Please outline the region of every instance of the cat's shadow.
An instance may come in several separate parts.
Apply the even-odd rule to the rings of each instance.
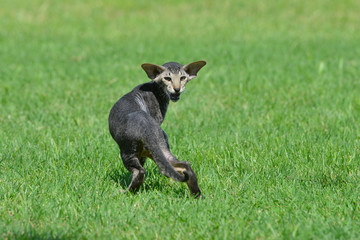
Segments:
[[[106,178],[112,181],[121,186],[121,188],[126,189],[129,185],[131,182],[131,173],[125,170],[121,169],[112,169],[112,170],[108,172]]]
[[[139,192],[144,191],[159,191],[164,192],[168,188],[164,187],[169,184],[170,179],[160,174],[156,167],[151,167],[146,169],[145,180],[143,184],[140,188]],[[131,181],[132,174],[124,168],[119,168],[121,169],[116,168],[108,172],[106,178],[116,183],[125,191],[128,187],[130,185]],[[180,198],[184,198],[185,191],[181,186],[172,189],[173,194]],[[178,183],[181,184],[183,183]]]

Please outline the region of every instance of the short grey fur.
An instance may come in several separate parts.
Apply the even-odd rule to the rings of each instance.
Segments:
[[[184,90],[187,82],[196,77],[197,73],[206,63],[205,61],[198,61],[184,65],[174,62],[165,63],[163,66],[146,63],[141,66],[152,81],[140,85],[136,87],[117,101],[110,111],[109,119],[109,128],[112,136],[119,146],[122,160],[124,165],[132,174],[132,179],[127,191],[137,192],[144,181],[145,175],[144,163],[147,157],[152,159],[156,164],[162,174],[177,181],[186,182],[192,195],[197,198],[202,197],[198,184],[196,175],[187,161],[180,161],[171,153],[167,136],[161,125],[165,117],[170,100],[175,102],[179,100],[181,94]]]

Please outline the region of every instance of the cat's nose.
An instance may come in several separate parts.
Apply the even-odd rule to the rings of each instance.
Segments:
[[[177,94],[180,90],[180,88],[174,88],[174,90]]]

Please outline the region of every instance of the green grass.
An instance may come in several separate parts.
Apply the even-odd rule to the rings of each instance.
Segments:
[[[359,127],[360,111],[360,29],[359,0],[338,1],[326,0],[306,1],[295,0],[263,1],[138,1],[2,0],[0,6],[0,239],[185,239],[360,239],[360,131]],[[109,111],[118,98],[148,79],[139,66],[145,62],[160,64],[169,61],[177,61],[183,64],[203,59],[209,63],[189,85],[180,102],[170,105],[163,127],[168,134],[173,153],[181,159],[190,161],[198,177],[200,186],[206,198],[200,202],[189,197],[188,187],[161,176],[151,159],[146,162],[147,177],[141,191],[135,195],[124,195],[120,192],[129,184],[130,176],[122,165],[117,146],[108,132],[107,119]]]

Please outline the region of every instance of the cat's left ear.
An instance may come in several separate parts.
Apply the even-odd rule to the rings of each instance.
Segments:
[[[198,61],[187,64],[183,66],[184,71],[189,75],[188,81],[196,77],[198,72],[202,67],[206,65],[206,61],[200,60],[202,61]]]

